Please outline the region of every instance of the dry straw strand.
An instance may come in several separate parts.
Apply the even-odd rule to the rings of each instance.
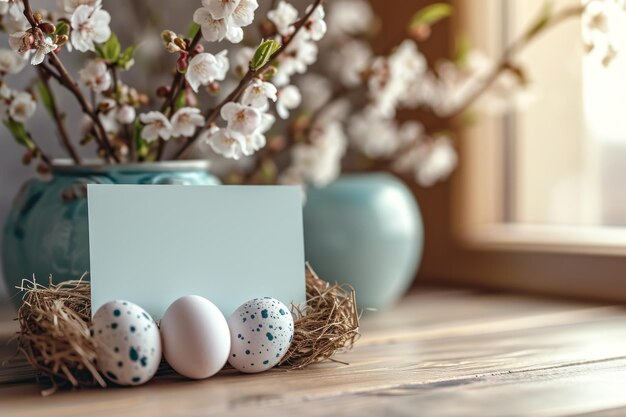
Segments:
[[[106,387],[105,378],[96,370],[96,345],[90,334],[91,307],[90,302],[90,283],[81,279],[54,284],[50,276],[48,286],[37,283],[35,279],[23,281],[19,288],[23,294],[23,303],[18,312],[20,331],[18,335],[18,348],[32,366],[52,381],[52,388],[43,392],[49,394],[62,387],[80,387],[97,386]],[[284,369],[299,369],[323,360],[332,360],[334,354],[351,348],[359,335],[359,318],[354,291],[350,286],[332,285],[318,277],[308,263],[306,269],[306,286],[307,300],[304,306],[291,305],[294,318],[294,336],[291,346],[279,366]]]

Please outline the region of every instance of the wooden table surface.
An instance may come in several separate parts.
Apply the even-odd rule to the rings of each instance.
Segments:
[[[350,364],[323,363],[300,371],[274,370],[258,375],[245,375],[229,370],[207,380],[191,381],[172,374],[160,377],[143,386],[134,388],[90,389],[57,393],[44,398],[33,382],[0,383],[0,416],[184,416],[310,416],[314,415],[447,416],[551,416],[574,415],[612,416],[626,415],[626,309],[618,306],[565,302],[516,296],[445,290],[423,290],[408,296],[395,308],[374,314],[368,313],[363,321],[362,336],[354,350],[337,358]],[[6,374],[6,368],[0,368],[0,381]]]

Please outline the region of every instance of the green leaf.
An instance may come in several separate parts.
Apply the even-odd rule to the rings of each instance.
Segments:
[[[39,81],[35,84],[40,98],[44,106],[48,111],[53,118],[56,117],[56,113],[54,109],[52,93],[47,85],[43,81]]]
[[[67,23],[63,21],[59,21],[56,25],[56,30],[54,33],[54,35],[68,35],[69,31],[69,26]]]
[[[113,63],[117,61],[121,51],[121,46],[117,37],[113,32],[110,37],[103,46],[103,50],[104,58],[109,62]]]
[[[187,37],[191,39],[194,38],[200,29],[200,27],[197,23],[193,22],[192,22],[188,28],[187,33]]]
[[[95,48],[96,55],[101,58],[105,58],[104,51],[98,44],[94,44]]]
[[[186,101],[186,92],[183,90],[182,92],[181,90],[177,97],[175,103],[175,109],[179,109],[183,107],[185,107]]]
[[[131,45],[124,50],[119,56],[117,62],[117,66],[125,70],[130,69],[134,62],[134,54],[137,49],[137,45]]]
[[[29,149],[35,149],[35,145],[31,140],[23,124],[12,119],[8,118],[3,121],[4,124],[11,133],[16,141],[21,145]]]
[[[259,46],[255,52],[251,61],[250,66],[253,71],[257,70],[263,66],[270,60],[272,56],[280,47],[280,43],[274,40],[262,40]]]
[[[443,19],[451,16],[454,10],[452,6],[446,3],[433,3],[433,4],[426,6],[415,13],[411,19],[409,24],[409,28],[414,28],[418,27],[431,26]]]

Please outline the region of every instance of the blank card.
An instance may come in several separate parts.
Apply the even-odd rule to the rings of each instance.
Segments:
[[[288,304],[305,302],[304,259],[301,190],[298,186],[187,186],[165,185],[88,185],[90,264],[92,313],[107,301],[124,299],[140,305],[156,319],[160,319],[169,304],[181,296],[195,294],[208,298],[228,317],[239,305],[253,298],[269,296]]]

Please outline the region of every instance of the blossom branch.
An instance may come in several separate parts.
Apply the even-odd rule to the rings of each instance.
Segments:
[[[77,165],[81,165],[82,163],[80,158],[76,150],[71,142],[65,121],[65,114],[59,112],[56,99],[50,85],[49,80],[44,68],[38,68],[38,75],[48,92],[49,96],[49,101],[52,115],[58,128],[58,133],[65,148],[72,159]]]
[[[262,74],[271,67],[279,56],[283,53],[319,6],[323,4],[324,0],[315,0],[311,8],[304,16],[304,17],[294,24],[295,30],[270,57],[266,63],[257,69],[250,67],[237,86],[232,90],[230,94],[215,107],[209,110],[205,116],[206,124],[206,128],[210,127],[220,113],[222,108],[228,103],[238,100],[248,86],[257,75]],[[197,139],[200,133],[200,129],[199,131],[185,143],[174,156],[174,159],[180,159]]]
[[[119,160],[109,143],[107,135],[101,121],[80,90],[78,86],[54,52],[47,54],[51,64],[57,71],[59,76],[58,80],[73,94],[79,103],[84,113],[88,115],[92,120],[96,127],[97,132],[96,137],[99,144],[105,151],[107,155],[107,159],[119,162]],[[23,0],[24,8],[24,15],[31,25],[36,38],[42,39],[44,35],[33,15],[32,9],[30,5],[30,0]]]
[[[466,97],[464,101],[449,112],[442,116],[451,119],[461,114],[477,100],[488,90],[504,71],[508,70],[513,66],[511,62],[511,57],[519,53],[539,35],[543,33],[549,29],[570,18],[580,16],[586,9],[587,5],[577,5],[565,9],[544,21],[542,17],[527,31],[523,35],[508,46],[502,53],[498,62],[491,72],[485,76],[482,83],[470,94]]]

